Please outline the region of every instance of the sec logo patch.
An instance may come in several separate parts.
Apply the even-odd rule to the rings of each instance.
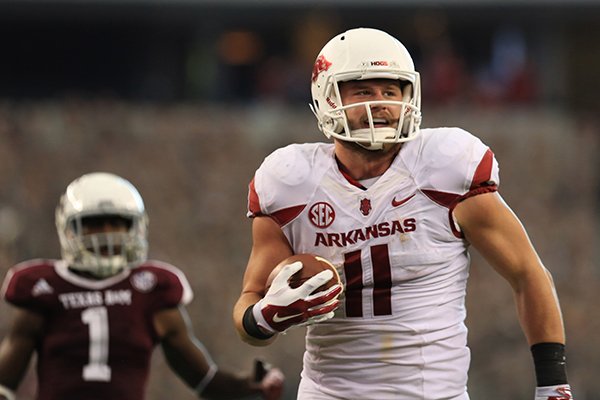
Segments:
[[[318,202],[311,206],[309,210],[308,216],[311,223],[315,226],[319,228],[327,228],[332,224],[335,219],[335,212],[332,206],[326,202]]]

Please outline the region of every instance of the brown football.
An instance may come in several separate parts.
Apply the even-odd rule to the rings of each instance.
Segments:
[[[302,254],[295,254],[285,259],[278,264],[269,275],[265,288],[265,292],[267,291],[275,277],[281,270],[284,266],[300,260],[304,267],[289,278],[288,282],[291,288],[296,288],[313,276],[322,271],[330,268],[334,274],[333,278],[312,292],[315,293],[329,288],[337,283],[341,284],[339,275],[335,267],[327,260],[321,257],[311,254],[306,253]]]

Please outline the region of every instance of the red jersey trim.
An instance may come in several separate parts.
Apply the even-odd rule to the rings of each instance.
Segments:
[[[444,207],[449,208],[453,208],[453,204],[457,202],[460,197],[461,196],[456,194],[432,190],[422,189],[422,192],[429,198],[436,203]]]
[[[254,177],[249,184],[248,205],[248,209],[252,215],[260,215],[261,213],[260,201],[257,193],[255,188]]]
[[[490,181],[491,177],[494,155],[492,151],[488,149],[482,158],[480,162],[475,171],[469,191],[472,190]]]
[[[494,184],[494,185],[481,186],[472,190],[471,190],[462,196],[460,198],[458,202],[457,203],[471,197],[481,194],[494,192],[498,191],[498,186]]]
[[[270,215],[279,225],[281,227],[285,226],[288,223],[297,217],[307,205],[297,205],[277,211]]]
[[[299,205],[277,211],[272,214],[265,214],[261,212],[253,213],[249,216],[250,218],[261,217],[268,217],[273,219],[281,228],[298,216],[307,205]]]
[[[497,185],[487,185],[478,187],[468,192],[461,196],[456,194],[432,190],[423,189],[422,192],[429,198],[436,203],[444,207],[448,208],[448,217],[449,225],[455,237],[464,239],[464,235],[460,230],[455,222],[452,214],[456,204],[468,198],[481,194],[495,192],[499,189]]]
[[[281,227],[285,225],[298,216],[307,205],[298,205],[279,210],[269,215],[262,212],[260,205],[260,200],[255,188],[254,177],[249,184],[248,205],[249,217],[254,218],[252,217],[266,216],[271,217]]]
[[[338,168],[343,177],[352,185],[363,190],[367,190],[367,188],[349,174],[347,170],[336,157],[335,159],[338,166]]]

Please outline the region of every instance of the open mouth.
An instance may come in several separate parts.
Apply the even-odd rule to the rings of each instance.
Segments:
[[[373,124],[375,128],[383,127],[387,127],[391,125],[390,124],[388,120],[384,118],[374,118],[373,120]]]
[[[388,119],[384,118],[373,118],[373,126],[374,128],[378,128],[393,127],[393,123],[391,123]],[[362,121],[362,127],[365,128],[370,128],[369,120],[367,119],[366,119]]]

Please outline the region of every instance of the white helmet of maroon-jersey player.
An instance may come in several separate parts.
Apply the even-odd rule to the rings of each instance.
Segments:
[[[147,232],[148,220],[143,201],[138,191],[129,181],[110,173],[96,172],[81,176],[69,184],[61,198],[55,214],[56,223],[63,259],[68,263],[69,267],[101,278],[113,275],[128,267],[136,265],[146,260],[148,249]],[[127,232],[108,232],[84,234],[82,228],[87,218],[120,218],[126,221],[128,228]]]
[[[418,135],[421,121],[421,91],[419,74],[415,70],[413,60],[404,45],[387,33],[376,29],[358,28],[349,30],[336,36],[325,45],[317,57],[313,70],[311,88],[313,102],[311,108],[317,119],[319,128],[328,138],[332,137],[346,141],[357,142],[367,149],[374,150],[382,149],[384,143],[397,143],[411,140]],[[338,83],[345,81],[373,79],[378,78],[400,80],[403,96],[402,101],[372,101],[346,105],[341,102]],[[392,127],[376,127],[371,113],[371,107],[380,104],[392,105],[401,107],[400,117],[397,129]],[[364,107],[369,119],[369,128],[350,130],[345,111],[352,107]]]

